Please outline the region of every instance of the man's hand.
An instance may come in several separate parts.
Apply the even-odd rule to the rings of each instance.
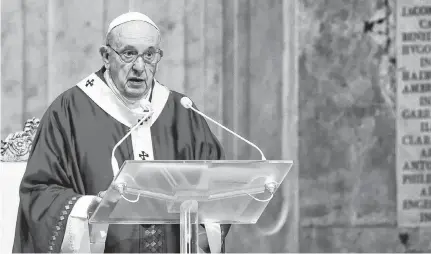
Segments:
[[[199,248],[198,253],[210,253],[210,249],[208,240],[205,228],[204,228],[200,225],[198,230],[198,246]],[[95,196],[87,211],[88,213],[88,218],[90,218],[100,203],[102,199],[105,195],[107,191],[102,191],[96,196]],[[108,201],[114,202],[119,201],[116,199],[121,197],[113,197],[114,200],[110,200]]]
[[[97,196],[94,196],[94,198],[92,202],[88,208],[87,212],[88,216],[88,218],[90,218],[92,214],[93,214],[100,203],[103,197],[105,196],[106,192],[107,191],[100,191]]]
[[[97,196],[94,196],[94,198],[87,211],[88,217],[89,218],[90,218],[92,214],[93,214],[100,203],[107,193],[107,191],[100,191]],[[104,203],[102,204],[105,208],[108,207],[108,208],[116,204],[122,198],[120,193],[115,191],[110,191],[109,196],[108,196],[104,199]],[[110,211],[110,209],[103,209],[102,212],[105,211]]]
[[[89,219],[92,215],[100,203],[104,194],[105,194],[105,192],[104,190],[102,195],[101,196],[102,191],[98,196],[94,196],[93,200],[92,201],[87,210],[87,218]]]

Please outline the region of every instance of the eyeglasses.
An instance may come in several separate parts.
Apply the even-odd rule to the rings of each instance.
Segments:
[[[108,44],[107,46],[113,50],[120,58],[120,59],[126,63],[131,63],[136,61],[139,56],[143,56],[142,57],[145,63],[153,65],[158,63],[161,59],[163,56],[163,51],[159,49],[151,48],[143,53],[142,54],[138,54],[138,52],[134,50],[124,50],[123,52],[119,53]]]

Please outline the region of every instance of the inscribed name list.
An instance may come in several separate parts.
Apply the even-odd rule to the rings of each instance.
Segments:
[[[431,2],[420,0],[397,0],[396,7],[396,37],[397,65],[398,69],[397,76],[397,161],[396,165],[397,171],[397,195],[398,225],[406,227],[431,226]]]

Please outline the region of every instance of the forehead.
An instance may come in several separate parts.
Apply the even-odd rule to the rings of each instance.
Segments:
[[[160,36],[159,32],[155,27],[150,24],[146,22],[140,21],[131,21],[120,25],[113,29],[114,34],[116,38],[116,40],[120,47],[131,46],[138,48],[157,47],[160,41]]]

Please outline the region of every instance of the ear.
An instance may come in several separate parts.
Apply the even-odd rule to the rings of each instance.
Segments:
[[[155,67],[154,74],[152,75],[155,75],[159,70],[159,63],[157,63]]]
[[[99,48],[99,52],[101,56],[105,66],[107,69],[109,66],[109,56],[108,47],[105,45],[103,45]]]

